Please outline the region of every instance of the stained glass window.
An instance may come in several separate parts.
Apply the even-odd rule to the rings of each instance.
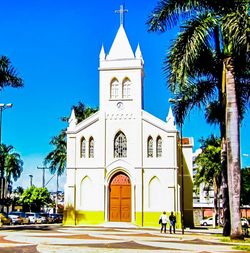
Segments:
[[[89,142],[89,158],[94,158],[94,141],[93,137],[90,137]]]
[[[148,138],[147,145],[147,157],[153,157],[153,139],[150,135]]]
[[[115,158],[122,157],[127,157],[127,142],[126,137],[123,132],[118,132],[116,136],[115,135],[114,144],[114,156]]]
[[[156,155],[157,157],[161,157],[162,155],[162,140],[160,136],[157,137],[156,146]]]
[[[81,141],[81,145],[80,156],[81,158],[85,158],[86,156],[86,141],[84,137],[82,137]]]

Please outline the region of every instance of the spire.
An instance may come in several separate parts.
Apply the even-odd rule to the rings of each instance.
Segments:
[[[107,60],[126,59],[134,59],[134,54],[132,50],[128,39],[124,29],[123,25],[121,24],[114,40],[109,53],[106,58]]]
[[[143,62],[144,62],[143,59],[140,47],[139,42],[136,50],[135,55],[135,56],[137,59],[141,59],[142,61]]]
[[[171,106],[170,105],[168,115],[166,119],[167,125],[168,125],[170,129],[175,130],[176,130],[175,121],[175,119],[172,112]]]
[[[100,61],[101,60],[105,60],[105,56],[106,57],[103,44],[102,45],[101,50],[99,56]]]
[[[69,128],[74,128],[75,127],[77,123],[77,119],[76,118],[74,109],[72,109],[71,114],[71,115],[68,122],[69,122]]]

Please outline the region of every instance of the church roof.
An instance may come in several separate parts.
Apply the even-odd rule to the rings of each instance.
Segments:
[[[106,59],[109,60],[125,59],[129,59],[134,58],[134,54],[132,49],[131,47],[125,31],[123,25],[121,24],[114,40],[109,53]]]

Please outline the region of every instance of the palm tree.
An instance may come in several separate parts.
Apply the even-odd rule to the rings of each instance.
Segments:
[[[65,131],[61,131],[61,133],[57,136],[53,137],[50,143],[50,144],[54,146],[54,149],[46,156],[45,161],[45,165],[49,165],[50,171],[53,175],[56,172],[58,176],[61,176],[63,173],[65,169],[66,165],[66,135]]]
[[[67,147],[66,133],[66,129],[62,129],[59,135],[53,137],[50,143],[50,144],[54,146],[54,149],[45,157],[44,164],[49,167],[51,173],[54,174],[56,173],[57,179],[57,187],[56,193],[57,191],[56,202],[56,210],[57,212],[58,191],[59,185],[58,181],[58,177],[62,175],[63,174],[66,167]],[[77,120],[78,123],[87,118],[97,111],[97,108],[93,108],[87,107],[81,102],[78,102],[78,104],[71,107],[73,111],[74,109]],[[63,117],[60,119],[64,122],[68,122],[69,118],[70,117]]]
[[[153,11],[148,21],[149,31],[164,31],[172,26],[182,22],[182,31],[179,35],[172,48],[165,63],[165,70],[168,74],[169,88],[176,94],[182,94],[185,90],[189,93],[195,90],[196,98],[201,100],[197,105],[204,105],[206,101],[215,96],[214,89],[217,86],[218,92],[219,102],[213,104],[215,108],[219,106],[222,117],[221,129],[222,137],[226,133],[228,177],[231,217],[231,238],[240,238],[242,235],[239,207],[240,175],[239,142],[239,124],[238,120],[239,110],[244,111],[244,106],[249,98],[249,83],[244,80],[249,79],[249,67],[247,55],[249,43],[249,37],[247,37],[247,28],[249,24],[248,6],[247,2],[233,1],[212,1],[202,0],[198,1],[188,0],[181,1],[167,0],[161,0]],[[180,118],[185,116],[188,111],[194,106],[193,100],[189,101],[188,106],[185,107],[186,100],[183,100],[180,107],[188,109],[181,111]],[[247,90],[246,95],[242,101],[237,100],[239,96],[239,90]],[[214,64],[209,67],[213,71],[208,71],[211,58],[217,59],[218,64]],[[225,72],[228,78],[223,77]],[[238,86],[243,83],[241,87]]]
[[[67,150],[66,143],[67,145],[66,138],[66,129],[64,129],[56,136],[52,137],[50,144],[54,146],[54,148],[46,157],[44,161],[44,164],[49,166],[51,174],[57,173],[58,177],[62,175],[65,169],[66,165],[66,154]],[[87,118],[98,110],[97,108],[86,107],[82,102],[78,102],[78,104],[71,107],[75,111],[75,113],[78,123]],[[65,122],[69,121],[69,117],[62,117],[61,120]]]
[[[4,87],[8,86],[15,87],[13,88],[23,87],[23,80],[19,77],[18,76],[15,69],[12,65],[9,59],[5,56],[1,56],[0,59],[0,92]]]
[[[195,162],[197,166],[196,173],[194,179],[194,184],[198,190],[201,184],[205,183],[205,188],[209,190],[211,186],[213,186],[214,192],[214,201],[215,219],[215,223],[216,227],[218,224],[219,212],[218,199],[220,191],[221,181],[221,162],[220,164],[221,143],[220,139],[213,135],[205,139],[200,140],[202,152],[196,157]]]
[[[12,184],[12,178],[15,181],[19,178],[23,170],[23,162],[21,159],[20,154],[13,152],[13,146],[8,146],[4,144],[0,144],[0,176],[1,180],[0,189],[1,192],[0,199],[4,201],[5,197],[5,191],[6,187],[10,187],[8,186]]]

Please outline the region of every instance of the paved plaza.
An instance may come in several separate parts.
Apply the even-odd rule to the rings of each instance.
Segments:
[[[58,225],[26,226],[27,227],[0,228],[0,253],[54,253],[58,252],[63,253],[93,253],[118,252],[116,253],[155,252],[182,253],[189,252],[210,253],[243,252],[231,248],[237,244],[221,242],[219,237],[215,235],[219,231],[213,230],[186,230],[184,236],[179,229],[175,234],[161,234],[158,229],[146,228],[139,228],[132,226],[110,224],[105,226],[65,227]]]

